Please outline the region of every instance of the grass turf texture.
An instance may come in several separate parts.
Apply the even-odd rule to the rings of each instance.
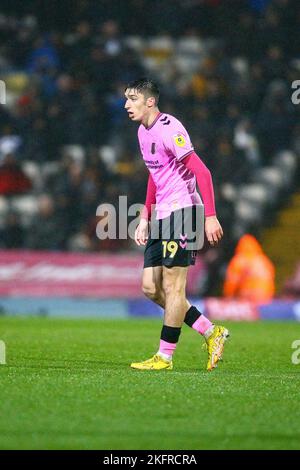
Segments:
[[[24,319],[1,317],[0,322],[0,338],[6,342],[7,365],[0,365],[1,400],[0,449],[258,449],[300,449],[299,409],[300,367],[291,363],[291,343],[300,337],[300,329],[297,323],[224,323],[230,328],[231,340],[227,343],[223,361],[213,373],[206,372],[206,352],[201,350],[202,338],[184,325],[175,357],[173,371],[135,371],[128,368],[131,361],[149,358],[158,345],[161,322],[157,320],[96,320]]]

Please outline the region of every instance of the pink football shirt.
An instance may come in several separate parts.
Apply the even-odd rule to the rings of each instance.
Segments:
[[[202,201],[200,196],[196,189],[196,176],[181,163],[183,159],[194,151],[189,135],[181,122],[171,115],[163,113],[159,113],[152,125],[147,129],[142,123],[138,130],[138,137],[141,151],[144,161],[150,172],[156,187],[156,205],[157,219],[162,219],[170,215],[170,213],[178,209],[194,205],[202,205]]]

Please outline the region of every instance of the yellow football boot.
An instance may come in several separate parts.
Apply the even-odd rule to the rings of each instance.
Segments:
[[[207,371],[212,371],[216,367],[218,362],[222,357],[225,342],[229,336],[229,331],[225,327],[221,326],[215,325],[212,333],[209,337],[205,339],[208,353]]]
[[[171,359],[170,361],[163,359],[160,355],[156,354],[151,358],[142,362],[133,363],[131,364],[131,368],[135,369],[144,370],[161,370],[165,369],[168,370],[172,370],[173,368],[173,364]]]

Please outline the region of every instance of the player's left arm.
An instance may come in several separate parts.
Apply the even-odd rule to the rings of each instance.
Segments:
[[[205,217],[205,232],[208,240],[211,245],[217,244],[221,239],[223,235],[223,231],[216,215],[214,191],[211,173],[210,171],[195,152],[191,152],[188,156],[182,159],[182,162],[189,170],[195,174],[198,186],[203,200]]]
[[[188,133],[182,124],[178,120],[174,120],[170,129],[165,131],[165,144],[168,150],[192,172],[195,174],[197,182],[202,198],[204,204],[205,218],[205,232],[208,240],[211,245],[217,244],[223,235],[223,230],[217,218],[216,214],[214,198],[214,192],[211,174],[209,170],[195,152]]]

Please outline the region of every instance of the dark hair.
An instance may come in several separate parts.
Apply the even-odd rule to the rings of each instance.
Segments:
[[[139,79],[138,79],[127,84],[125,90],[130,89],[136,90],[138,92],[148,97],[154,97],[157,105],[159,100],[159,96],[160,92],[158,86],[153,80],[144,77]]]

